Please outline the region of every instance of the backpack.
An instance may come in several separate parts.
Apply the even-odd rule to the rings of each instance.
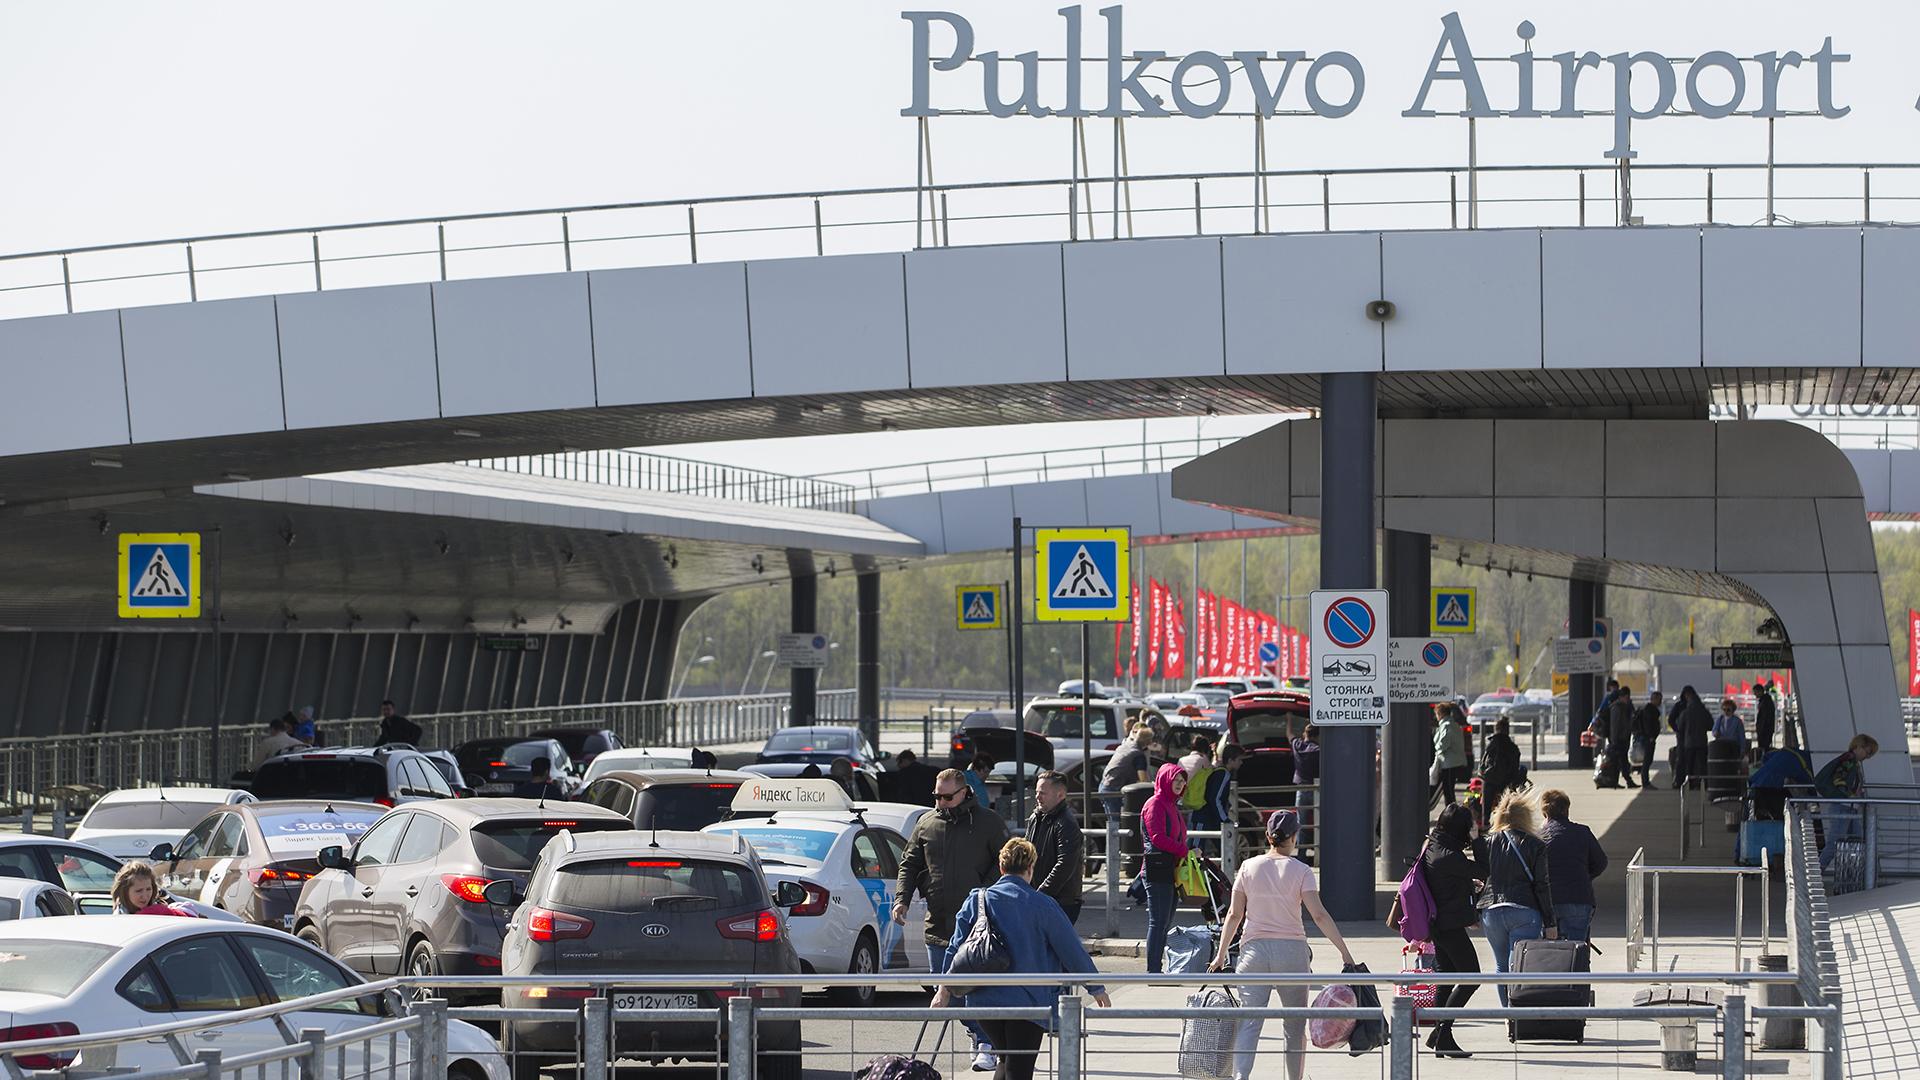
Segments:
[[[1193,811],[1203,809],[1206,804],[1206,792],[1208,783],[1216,768],[1209,766],[1203,766],[1194,770],[1182,795],[1180,804],[1183,809]]]
[[[1437,913],[1437,906],[1427,882],[1424,871],[1424,855],[1427,848],[1425,844],[1400,884],[1396,900],[1400,916],[1398,929],[1403,939],[1409,942],[1429,941],[1433,919]]]
[[[854,1074],[855,1080],[942,1080],[941,1074],[929,1063],[898,1054],[890,1054],[874,1058]]]

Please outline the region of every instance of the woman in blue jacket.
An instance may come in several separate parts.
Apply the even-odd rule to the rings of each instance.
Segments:
[[[1036,850],[1025,838],[1008,839],[998,858],[1003,877],[992,886],[974,890],[957,914],[947,961],[966,940],[984,904],[987,920],[1005,941],[1012,960],[1008,973],[1097,973],[1096,967],[1058,903],[1031,885]],[[1048,1028],[1028,1020],[979,1020],[997,1054],[996,1080],[1032,1080],[1039,1049]],[[965,1008],[1053,1008],[1061,990],[1058,986],[987,986],[963,995]],[[943,985],[930,1003],[932,1009],[946,1008],[955,996]],[[1112,1005],[1103,988],[1089,984],[1087,988],[1096,1003],[1104,1008]]]

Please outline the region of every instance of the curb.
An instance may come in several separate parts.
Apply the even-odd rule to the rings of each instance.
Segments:
[[[1144,956],[1145,944],[1143,939],[1133,939],[1114,938],[1086,940],[1084,944],[1089,954],[1094,957],[1118,957],[1139,958]]]

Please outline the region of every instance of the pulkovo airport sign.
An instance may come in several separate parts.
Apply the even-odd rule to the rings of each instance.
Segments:
[[[1031,50],[1004,58],[998,49],[975,53],[976,31],[967,17],[949,11],[902,11],[912,34],[912,99],[901,115],[917,117],[984,111],[992,116],[1213,117],[1236,103],[1268,118],[1288,108],[1335,120],[1357,110],[1367,90],[1366,71],[1354,53],[1335,50],[1309,57],[1305,50],[1194,51],[1180,56],[1128,46],[1121,4],[1098,9],[1105,31],[1101,58],[1086,59],[1081,5],[1058,9],[1065,26],[1061,76],[1043,86],[1041,53]],[[1458,13],[1442,16],[1439,38],[1416,94],[1400,115],[1546,118],[1613,117],[1613,142],[1607,158],[1634,159],[1628,140],[1629,122],[1670,116],[1770,118],[1791,115],[1782,102],[1784,88],[1803,100],[1810,83],[1818,116],[1835,120],[1851,109],[1835,104],[1835,69],[1852,58],[1835,51],[1830,36],[1814,52],[1768,51],[1745,57],[1715,49],[1677,60],[1659,52],[1535,51],[1536,26],[1525,20],[1514,29],[1519,47],[1505,57],[1476,55]],[[958,71],[971,61],[979,64],[979,101],[946,109],[932,104],[934,73]],[[1087,82],[1103,86],[1100,108],[1092,107]],[[1803,107],[1792,115],[1814,115]]]

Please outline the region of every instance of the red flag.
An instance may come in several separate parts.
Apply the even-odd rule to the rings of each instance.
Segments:
[[[1776,671],[1774,675],[1774,685],[1776,693],[1783,698],[1787,695],[1792,693],[1792,670]]]
[[[1920,696],[1920,611],[1910,609],[1908,613],[1909,633],[1909,696]]]
[[[1113,678],[1116,683],[1120,682],[1124,679],[1125,669],[1122,646],[1123,646],[1124,628],[1123,624],[1113,624]]]
[[[1137,580],[1132,586],[1131,596],[1132,612],[1130,646],[1128,669],[1129,678],[1140,675],[1139,657],[1142,628],[1142,611],[1140,590]]]
[[[1193,644],[1193,668],[1195,677],[1202,677],[1210,673],[1207,669],[1209,648],[1208,640],[1209,634],[1208,618],[1210,611],[1210,595],[1203,590],[1196,589],[1195,606],[1195,634]]]
[[[1147,610],[1147,660],[1145,676],[1152,679],[1160,674],[1163,639],[1163,594],[1161,584],[1149,577],[1146,600]]]
[[[1165,672],[1167,678],[1176,680],[1185,678],[1186,624],[1183,598],[1175,597],[1169,611],[1168,639],[1165,660]]]
[[[1254,674],[1258,672],[1257,645],[1259,620],[1257,612],[1251,609],[1242,609],[1243,626],[1241,656],[1241,673],[1246,674]]]
[[[1221,674],[1228,675],[1236,673],[1239,659],[1239,605],[1231,599],[1222,601],[1222,635],[1225,643],[1220,670]]]

